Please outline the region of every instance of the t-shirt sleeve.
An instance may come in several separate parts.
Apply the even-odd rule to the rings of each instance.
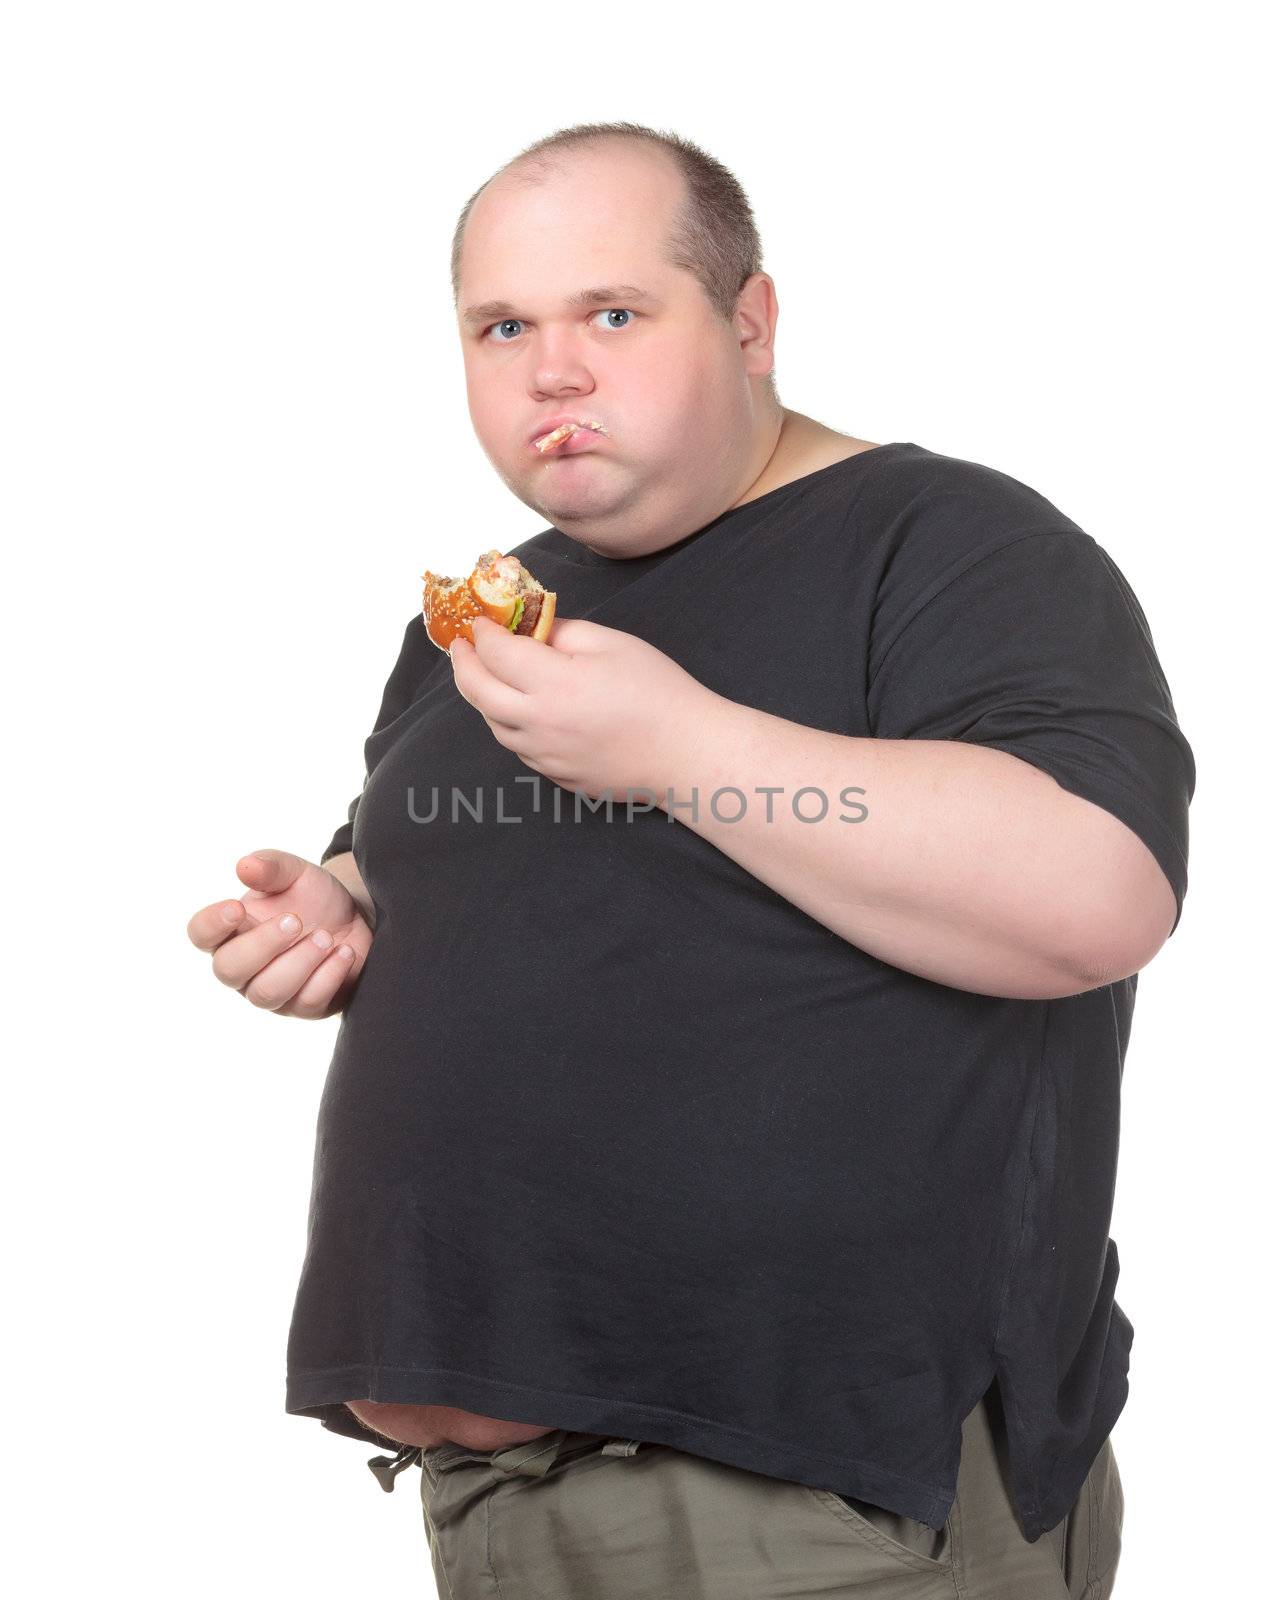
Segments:
[[[413,617],[406,626],[396,662],[385,685],[377,718],[366,743],[366,769],[361,791],[350,801],[346,821],[337,828],[319,858],[319,864],[352,848],[355,817],[369,776],[369,741],[403,713],[413,702],[423,679],[436,665],[443,655],[427,636],[421,613]]]
[[[329,859],[336,855],[351,851],[353,824],[362,794],[358,793],[352,800],[348,808],[347,821],[338,827],[319,858],[319,864],[323,865]]]
[[[1007,751],[1049,773],[1062,787],[1104,808],[1133,830],[1155,855],[1175,894],[1177,926],[1187,885],[1188,810],[1195,788],[1194,754],[1180,728],[1145,616],[1126,579],[1105,551],[1082,530],[1022,534],[971,562],[915,609],[873,667],[868,699],[876,737],[962,740]]]

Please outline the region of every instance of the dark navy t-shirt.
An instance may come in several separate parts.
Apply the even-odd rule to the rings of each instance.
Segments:
[[[934,983],[878,959],[830,931],[662,810],[590,809],[502,747],[413,617],[365,748],[367,781],[321,858],[351,849],[378,912],[373,946],[340,1025],[319,1111],[308,1237],[289,1338],[286,1409],[382,1445],[340,1402],[352,1398],[447,1405],[507,1420],[646,1440],[870,1502],[940,1528],[955,1496],[962,1420],[998,1379],[1017,1511],[1028,1539],[1060,1522],[1125,1402],[1132,1325],[1114,1298],[1119,1259],[1110,1233],[1122,1075],[1137,978],[1058,1000],[1003,999]],[[998,470],[899,441],[857,454],[731,509],[668,549],[622,561],[598,555],[550,527],[514,549],[569,615],[645,638],[719,695],[815,728],[863,738],[962,740],[1010,752],[1125,822],[1153,852],[1182,903],[1195,769],[1139,602],[1107,551],[1039,493]]]

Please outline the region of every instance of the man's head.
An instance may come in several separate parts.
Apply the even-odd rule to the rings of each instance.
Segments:
[[[768,457],[783,416],[773,381],[773,338],[778,309],[746,198],[733,176],[691,142],[622,122],[564,130],[532,145],[491,177],[467,202],[454,235],[452,275],[472,421],[482,446],[508,488],[564,532],[602,553],[622,557],[655,551],[693,531],[740,499]],[[561,453],[540,454],[529,441],[559,417],[601,421],[606,435]],[[608,291],[590,303],[574,298],[596,289]]]

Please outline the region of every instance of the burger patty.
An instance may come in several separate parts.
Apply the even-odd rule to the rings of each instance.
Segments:
[[[520,621],[515,631],[519,634],[530,634],[535,626],[539,618],[544,595],[543,589],[523,594],[524,605]]]

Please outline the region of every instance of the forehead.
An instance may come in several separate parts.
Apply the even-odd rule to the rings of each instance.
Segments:
[[[664,159],[650,159],[645,153],[617,150],[583,156],[572,155],[544,173],[509,171],[493,180],[471,207],[463,237],[459,302],[460,311],[491,309],[495,315],[520,296],[562,311],[585,303],[592,292],[619,288],[627,303],[634,303],[633,289],[664,301],[690,276],[665,260],[665,240],[683,194],[683,179]]]

